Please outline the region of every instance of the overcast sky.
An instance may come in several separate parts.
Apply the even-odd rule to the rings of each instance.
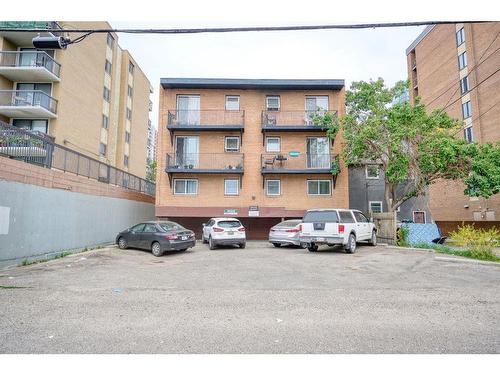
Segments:
[[[119,44],[130,51],[150,80],[155,91],[152,97],[154,104],[154,111],[151,116],[153,123],[157,124],[159,80],[163,77],[286,78],[337,78],[346,80],[346,88],[352,81],[374,79],[381,77],[389,84],[406,78],[406,62],[405,49],[423,29],[423,27],[356,30],[336,30],[289,32],[264,32],[176,35],[147,35],[119,34]],[[111,22],[112,26],[118,28],[164,28],[173,26],[157,23]],[[192,23],[183,27],[202,27],[214,25]]]

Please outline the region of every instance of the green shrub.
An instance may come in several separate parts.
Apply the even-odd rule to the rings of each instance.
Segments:
[[[484,229],[476,228],[472,225],[461,225],[456,231],[450,233],[449,241],[453,244],[459,246],[469,249],[476,259],[485,259],[495,257],[493,250],[500,243],[500,233],[496,228]]]
[[[410,246],[408,242],[409,230],[409,228],[405,226],[402,226],[398,229],[397,234],[397,246],[405,247],[409,247]]]

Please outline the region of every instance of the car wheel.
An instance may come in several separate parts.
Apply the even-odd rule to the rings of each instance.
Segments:
[[[377,244],[377,240],[376,231],[372,231],[372,235],[370,241],[369,239],[369,244],[372,246],[376,246]]]
[[[126,249],[127,247],[127,241],[122,237],[120,237],[118,241],[118,247],[121,249]]]
[[[308,250],[311,252],[316,252],[318,249],[318,245],[317,245],[313,243],[308,246]]]
[[[153,255],[157,257],[158,257],[164,254],[163,253],[161,249],[160,243],[158,242],[153,242],[153,244],[151,246],[151,250]]]
[[[246,242],[239,244],[239,247],[243,249],[244,248],[246,247]]]
[[[299,246],[300,248],[304,249],[308,247],[307,243],[300,243]]]
[[[349,235],[348,242],[345,248],[346,252],[351,254],[356,252],[356,236],[352,233]]]
[[[203,233],[202,236],[202,243],[204,244],[208,243],[207,239],[205,237]]]
[[[281,247],[281,244],[279,243],[273,243],[273,246],[279,248],[277,247]]]
[[[212,238],[213,237],[209,237],[209,248],[210,250],[214,250],[216,247],[216,246]]]

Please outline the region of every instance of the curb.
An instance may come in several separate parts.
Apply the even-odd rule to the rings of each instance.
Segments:
[[[434,259],[440,261],[450,262],[457,263],[466,263],[482,265],[493,266],[500,267],[500,263],[496,262],[485,261],[473,259],[456,257],[439,256],[435,256]]]

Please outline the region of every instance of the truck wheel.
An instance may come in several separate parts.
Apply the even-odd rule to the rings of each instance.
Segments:
[[[318,245],[317,245],[313,243],[312,243],[308,246],[308,250],[311,252],[316,252],[318,249]]]
[[[349,236],[347,246],[346,244],[345,250],[346,252],[351,254],[356,252],[356,237],[352,232]]]
[[[376,246],[377,244],[377,240],[376,231],[372,231],[372,235],[370,241],[369,239],[369,244],[372,246]]]

